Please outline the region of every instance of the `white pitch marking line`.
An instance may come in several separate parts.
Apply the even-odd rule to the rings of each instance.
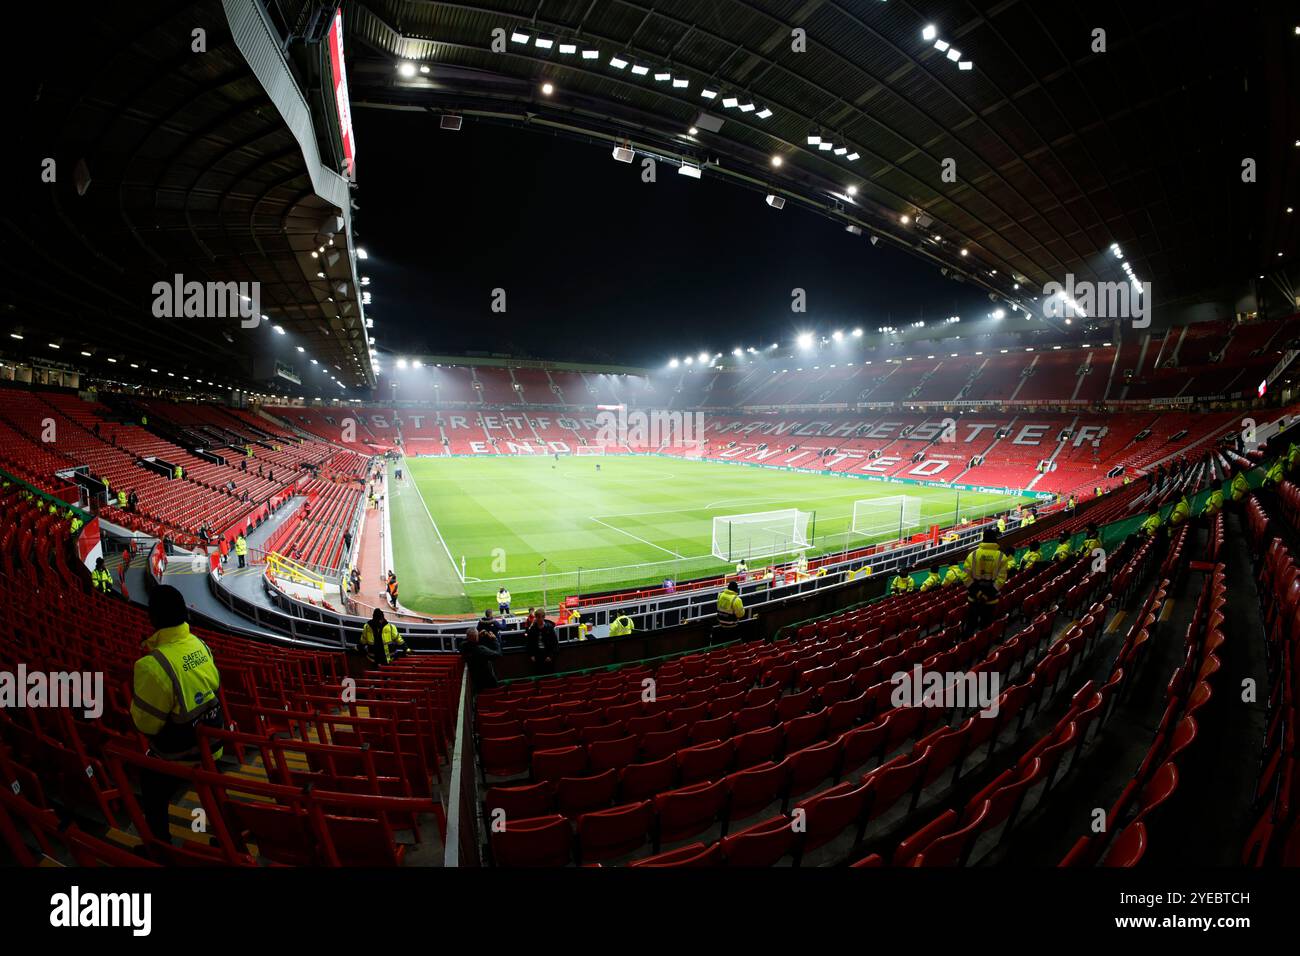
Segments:
[[[655,548],[671,555],[675,558],[681,559],[683,557],[678,553],[670,550],[654,543],[603,521],[598,518],[592,517],[589,519],[605,527],[632,538],[637,541]]]

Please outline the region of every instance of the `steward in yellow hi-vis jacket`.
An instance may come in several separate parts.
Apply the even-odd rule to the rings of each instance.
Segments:
[[[148,610],[155,632],[141,644],[146,654],[135,662],[131,714],[135,727],[150,740],[149,756],[187,763],[199,760],[197,727],[223,728],[223,714],[219,696],[220,676],[211,652],[204,642],[190,632],[185,598],[175,587],[163,585],[154,589]],[[189,785],[180,778],[143,769],[140,774],[141,808],[154,837],[169,843],[169,804],[174,795]],[[214,761],[222,758],[222,747],[216,746],[211,750]]]
[[[1222,510],[1224,503],[1224,498],[1222,490],[1216,487],[1211,491],[1204,504],[1201,514],[1205,516],[1212,517]]]
[[[1074,556],[1074,551],[1070,542],[1070,534],[1067,532],[1063,532],[1058,540],[1057,545],[1053,554],[1052,560],[1056,562],[1062,562],[1067,561]]]
[[[915,590],[915,583],[909,570],[905,571],[901,571],[891,580],[890,591],[893,594],[907,593]]]
[[[106,594],[112,592],[112,582],[111,573],[106,569],[103,557],[96,559],[96,567],[91,573],[92,585],[95,590]]]
[[[1249,483],[1245,475],[1244,471],[1238,471],[1232,478],[1230,489],[1231,498],[1234,503],[1240,502],[1250,492]]]
[[[392,661],[397,654],[406,652],[405,642],[394,625],[387,622],[384,614],[380,608],[376,607],[373,612],[371,620],[363,626],[360,642],[363,650],[377,666],[382,666]],[[382,639],[376,643],[376,635]]]
[[[972,612],[968,617],[968,628],[978,629],[988,625],[992,620],[999,594],[1007,579],[1010,568],[1010,560],[1000,549],[996,529],[989,529],[984,532],[982,542],[969,553],[961,566],[961,577],[967,584],[967,596]]]
[[[938,572],[938,567],[937,565],[930,568],[926,578],[923,581],[920,587],[920,592],[926,592],[941,587],[942,581]]]
[[[628,635],[633,633],[635,628],[634,622],[626,612],[621,612],[611,623],[609,629],[609,637],[619,637]]]
[[[1041,547],[1033,544],[1025,553],[1022,557],[1020,563],[1020,569],[1023,571],[1031,570],[1042,560]]]
[[[1263,487],[1272,487],[1280,484],[1284,477],[1283,470],[1283,460],[1279,458],[1271,463],[1268,468],[1263,483]]]
[[[1148,516],[1140,526],[1139,530],[1150,537],[1154,536],[1161,530],[1162,522],[1158,511]]]
[[[745,617],[745,608],[736,590],[736,585],[728,579],[717,598],[717,608],[718,626],[723,627],[734,627]]]
[[[1184,522],[1190,515],[1191,507],[1188,499],[1185,494],[1174,506],[1171,511],[1169,516],[1170,526],[1176,527]]]

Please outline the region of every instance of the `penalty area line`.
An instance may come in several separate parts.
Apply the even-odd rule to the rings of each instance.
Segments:
[[[654,543],[617,527],[609,524],[596,517],[590,517],[591,520],[605,527],[627,536],[642,543],[664,552],[678,559],[682,559],[682,555]]]

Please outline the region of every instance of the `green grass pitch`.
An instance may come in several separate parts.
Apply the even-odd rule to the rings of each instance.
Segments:
[[[404,607],[428,614],[473,613],[493,604],[498,586],[508,586],[516,610],[545,601],[552,610],[565,596],[701,576],[730,567],[711,556],[712,519],[716,516],[793,508],[815,512],[810,556],[870,544],[872,539],[850,533],[854,500],[905,495],[921,498],[921,526],[953,524],[956,512],[974,517],[1006,510],[1022,499],[952,489],[872,482],[849,477],[654,456],[552,457],[547,456],[406,459],[404,482],[389,481],[393,553]],[[751,568],[790,560],[789,555],[751,563]]]

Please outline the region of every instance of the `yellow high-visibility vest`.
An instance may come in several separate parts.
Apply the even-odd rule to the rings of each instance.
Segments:
[[[745,610],[739,595],[733,590],[726,588],[718,594],[717,603],[717,614],[720,625],[727,626],[733,626],[744,616]]]
[[[185,759],[197,755],[196,723],[219,707],[220,675],[210,650],[203,641],[191,634],[188,623],[158,630],[144,643],[150,652],[135,662],[131,714],[135,727],[151,739],[152,750],[165,759]],[[216,748],[213,757],[221,756],[221,749]]]

